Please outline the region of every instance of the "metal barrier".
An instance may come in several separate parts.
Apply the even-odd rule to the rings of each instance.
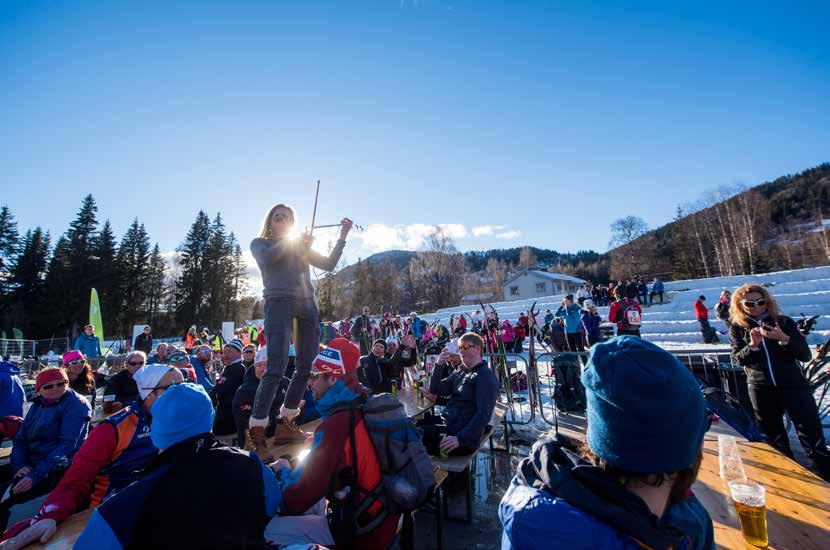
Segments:
[[[32,340],[16,339],[5,339],[0,339],[0,353],[3,357],[16,356],[21,358],[35,355],[36,341]]]
[[[567,414],[584,408],[584,395],[581,396],[583,400],[581,407],[577,402],[559,403],[556,396],[565,394],[579,397],[581,385],[573,382],[579,378],[588,356],[588,352],[545,352],[537,356],[537,373],[540,417],[549,425],[557,425],[557,415],[561,412]],[[559,357],[564,359],[560,365],[556,365]],[[570,368],[580,367],[575,371],[570,373]],[[556,376],[557,366],[561,376]]]
[[[509,407],[507,418],[507,423],[511,425],[523,425],[530,424],[535,418],[535,412],[538,400],[538,374],[529,371],[527,359],[521,354],[513,353],[503,354],[485,354],[484,358],[494,371],[499,379],[504,397]],[[502,357],[505,362],[505,377],[501,373],[501,369],[495,365]],[[515,374],[516,388],[512,387]],[[524,382],[520,375],[524,373]]]

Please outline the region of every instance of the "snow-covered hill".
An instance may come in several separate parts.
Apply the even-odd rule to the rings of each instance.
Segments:
[[[754,275],[673,281],[665,284],[667,303],[644,307],[642,337],[668,348],[696,347],[704,346],[692,305],[699,295],[706,295],[708,306],[713,307],[723,289],[733,290],[746,282],[768,285],[771,293],[777,300],[784,314],[797,319],[802,315],[820,315],[814,330],[808,338],[811,344],[823,342],[830,338],[830,266],[819,267]],[[521,312],[527,312],[534,300],[492,303],[501,318],[515,321]],[[431,314],[421,315],[430,322],[439,318],[443,324],[448,322],[451,315],[468,314],[478,308],[463,306],[443,309]],[[564,296],[556,295],[537,299],[537,306],[544,316],[545,309],[556,310]],[[723,330],[723,324],[710,314],[710,321],[715,328]],[[609,307],[601,307],[598,311],[607,320]]]

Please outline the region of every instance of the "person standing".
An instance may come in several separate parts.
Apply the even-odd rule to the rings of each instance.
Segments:
[[[133,347],[134,347],[134,350],[141,351],[145,353],[145,355],[149,355],[152,350],[153,338],[151,332],[151,327],[147,324],[143,329],[142,333],[136,336]]]
[[[617,325],[617,336],[628,335],[641,337],[642,311],[640,305],[634,298],[636,295],[636,290],[632,293],[628,288],[628,295],[623,294],[626,292],[624,285],[617,285],[615,288],[615,295],[618,299],[612,303],[609,312],[609,321]]]
[[[731,300],[731,293],[727,290],[723,290],[715,307],[715,313],[716,317],[724,322],[727,332],[730,326],[729,316],[729,312]]]
[[[601,324],[602,320],[593,301],[591,300],[586,300],[583,308],[580,314],[582,328],[585,334],[587,345],[590,348],[601,340]]]
[[[249,425],[249,434],[258,454],[264,458],[270,457],[265,442],[270,410],[287,365],[292,327],[296,327],[294,335],[297,356],[295,369],[280,410],[281,422],[277,428],[275,442],[280,443],[305,440],[306,436],[293,421],[300,413],[299,403],[306,390],[311,364],[317,353],[319,342],[319,317],[309,274],[310,265],[330,272],[335,267],[342,254],[348,234],[354,224],[347,218],[341,219],[340,239],[326,258],[312,249],[313,239],[309,233],[299,240],[288,239],[295,222],[294,210],[283,204],[276,204],[269,211],[263,223],[260,235],[251,242],[251,251],[263,276],[265,307],[265,322],[268,356],[266,371],[258,387]]]
[[[661,305],[663,304],[664,286],[663,282],[659,278],[655,277],[653,281],[649,298],[650,304],[653,304],[655,294],[659,296]]]
[[[242,384],[246,369],[242,359],[243,346],[240,340],[234,339],[223,348],[222,359],[224,368],[211,393],[211,397],[215,403],[216,413],[212,432],[218,436],[234,436],[237,432],[233,411],[233,400],[237,391]]]
[[[573,300],[573,295],[568,294],[563,300],[562,303],[555,313],[555,317],[562,319],[564,324],[566,344],[568,351],[584,351],[581,321],[581,308]]]
[[[350,325],[350,332],[352,339],[359,344],[362,355],[366,355],[371,347],[370,342],[372,341],[371,328],[370,308],[367,306],[362,307],[362,314]]]
[[[94,326],[90,324],[84,327],[84,332],[79,335],[74,342],[73,349],[78,350],[86,357],[101,357],[100,340],[94,333]]]
[[[812,355],[805,338],[791,318],[781,315],[776,301],[762,285],[744,284],[733,293],[730,309],[730,339],[733,362],[744,367],[747,374],[748,392],[757,421],[769,444],[788,456],[793,457],[783,419],[785,412],[793,422],[801,445],[815,467],[816,473],[830,482],[830,459],[816,403],[799,363],[809,361]]]
[[[696,318],[700,324],[700,329],[705,343],[713,343],[712,333],[713,331],[708,320],[708,308],[705,303],[705,296],[701,294],[696,302],[695,300],[694,307]]]

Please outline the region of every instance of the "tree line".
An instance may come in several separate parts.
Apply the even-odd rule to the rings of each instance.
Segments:
[[[245,263],[235,235],[227,230],[218,212],[212,220],[204,211],[199,212],[183,242],[169,258],[164,257],[157,242],[153,244],[144,225],[136,216],[119,241],[115,236],[109,219],[99,224],[97,204],[92,195],[87,195],[65,233],[55,238],[40,226],[28,229],[21,235],[11,210],[6,206],[0,207],[0,326],[8,336],[17,328],[27,339],[73,338],[88,320],[90,292],[93,287],[98,291],[106,339],[129,337],[135,324],[151,324],[158,335],[176,334],[193,324],[217,329],[222,320],[240,321],[248,315],[254,299],[245,297]]]

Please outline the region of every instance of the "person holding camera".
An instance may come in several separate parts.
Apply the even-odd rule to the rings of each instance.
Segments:
[[[816,403],[799,362],[811,360],[811,352],[804,336],[799,331],[794,320],[781,314],[775,300],[762,285],[744,284],[733,293],[730,309],[731,324],[729,332],[733,361],[746,369],[749,395],[757,421],[769,444],[788,456],[793,457],[783,419],[785,411],[794,424],[802,447],[815,466],[816,473],[826,480],[830,480],[830,460]]]

